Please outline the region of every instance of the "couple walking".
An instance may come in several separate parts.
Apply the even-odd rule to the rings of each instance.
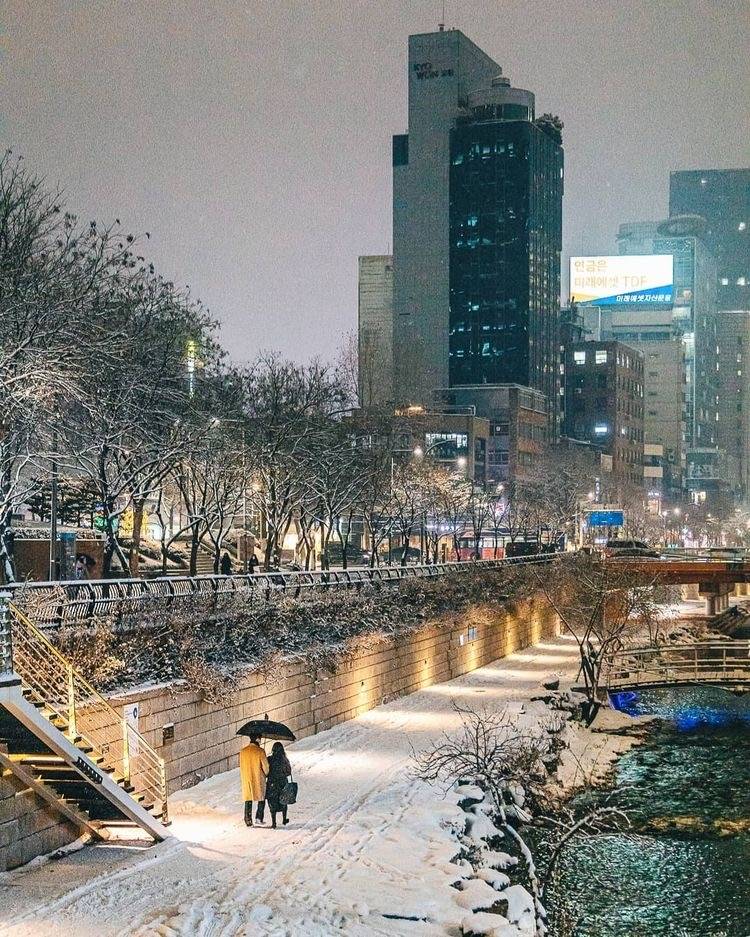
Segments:
[[[244,806],[244,819],[247,826],[253,826],[252,803],[257,803],[255,820],[260,823],[264,822],[266,800],[271,813],[272,829],[277,827],[277,813],[281,813],[284,826],[288,823],[287,808],[284,792],[292,772],[290,763],[281,742],[275,742],[269,758],[259,743],[259,737],[250,736],[250,744],[240,750],[239,760]]]

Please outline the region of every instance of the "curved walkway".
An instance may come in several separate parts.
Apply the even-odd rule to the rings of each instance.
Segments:
[[[357,719],[288,747],[300,789],[300,804],[290,809],[290,826],[274,831],[266,826],[247,829],[242,822],[237,770],[211,778],[171,799],[174,821],[170,840],[147,849],[105,846],[89,847],[49,863],[0,876],[0,934],[18,937],[49,937],[73,933],[80,937],[226,937],[266,935],[297,937],[434,934],[448,934],[464,914],[455,902],[455,867],[448,862],[457,849],[447,825],[460,814],[453,798],[409,776],[412,752],[459,724],[451,702],[509,708],[522,723],[537,720],[545,707],[528,701],[549,673],[575,674],[577,662],[575,643],[563,637],[517,653],[449,683],[437,685],[378,708]]]

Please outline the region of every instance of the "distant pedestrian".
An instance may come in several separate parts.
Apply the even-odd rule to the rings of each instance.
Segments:
[[[257,568],[260,564],[258,558],[253,550],[250,554],[248,561],[248,567],[250,575],[254,574]]]
[[[283,802],[282,796],[292,772],[291,766],[282,743],[277,741],[273,745],[271,754],[268,760],[269,768],[266,790],[266,797],[271,815],[272,823],[272,828],[277,828],[276,816],[281,811],[283,825],[288,824],[287,809],[287,804]]]
[[[269,773],[269,761],[257,737],[252,737],[247,746],[240,750],[239,757],[240,774],[244,804],[244,821],[247,826],[253,826],[253,802],[257,803],[256,814],[256,819],[260,824],[264,821],[266,790],[266,780]]]
[[[220,570],[222,575],[230,575],[232,571],[232,561],[229,554],[226,550],[222,556],[220,562]]]
[[[77,580],[82,580],[88,578],[88,572],[87,557],[83,554],[78,554],[75,559],[74,574],[74,578]]]

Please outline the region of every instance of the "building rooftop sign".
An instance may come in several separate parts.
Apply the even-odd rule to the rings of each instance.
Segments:
[[[570,258],[570,301],[582,305],[631,307],[649,305],[673,305],[673,256],[669,254],[651,255],[575,256]]]

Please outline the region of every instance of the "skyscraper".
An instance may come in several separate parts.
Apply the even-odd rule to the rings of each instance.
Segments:
[[[689,214],[699,215],[706,219],[707,225],[705,241],[717,260],[717,286],[718,306],[720,310],[750,310],[750,168],[731,170],[696,170],[671,172],[670,177],[670,215]]]
[[[428,403],[452,387],[513,384],[535,388],[556,402],[557,323],[559,307],[563,158],[559,121],[535,118],[534,94],[512,87],[499,66],[457,29],[409,37],[409,134],[393,137],[394,297],[394,377],[397,400],[410,403]]]
[[[701,218],[680,216],[661,222],[640,222],[621,225],[618,232],[618,247],[620,255],[637,254],[673,255],[673,285],[671,302],[663,307],[630,311],[630,322],[634,329],[658,321],[653,312],[671,307],[673,328],[683,342],[685,369],[685,407],[686,441],[688,447],[711,447],[715,445],[717,412],[716,401],[716,268],[714,259],[705,242],[706,224]],[[663,338],[667,340],[671,337],[664,333]]]
[[[389,255],[373,255],[359,257],[358,296],[358,387],[360,404],[365,407],[385,404],[393,400],[393,258]]]

